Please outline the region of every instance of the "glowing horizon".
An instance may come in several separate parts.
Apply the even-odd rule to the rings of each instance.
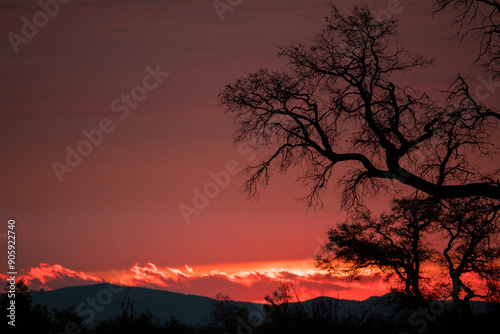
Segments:
[[[293,283],[302,301],[324,296],[361,301],[374,296],[379,296],[389,293],[395,281],[386,279],[376,270],[369,270],[361,276],[360,280],[350,281],[346,275],[329,275],[324,271],[315,270],[312,266],[308,269],[304,264],[304,260],[288,261],[244,263],[177,267],[161,266],[151,263],[143,265],[137,263],[130,267],[117,270],[94,272],[85,272],[63,267],[57,264],[53,265],[42,263],[37,267],[32,267],[17,278],[24,278],[30,290],[52,290],[64,287],[103,283],[107,283],[135,287],[142,287],[208,297],[213,298],[218,293],[229,295],[233,300],[264,303],[264,296],[270,293],[282,283]],[[431,266],[431,280],[438,282],[438,268]],[[0,274],[0,280],[5,283],[7,276]],[[467,279],[474,281],[474,276]],[[445,283],[447,278],[442,278]]]
[[[383,281],[382,277],[376,274],[364,277],[363,282],[348,282],[346,277],[328,275],[324,272],[316,270],[312,267],[305,269],[303,260],[273,262],[228,264],[195,266],[191,267],[187,265],[182,268],[175,268],[148,263],[142,266],[137,263],[129,268],[100,272],[86,272],[69,269],[57,264],[53,265],[43,263],[20,275],[19,279],[24,278],[30,290],[53,290],[61,287],[102,283],[109,283],[127,286],[144,287],[188,294],[204,296],[213,298],[219,292],[229,295],[235,300],[254,302],[263,302],[265,295],[271,293],[282,282],[293,282],[303,300],[311,299],[320,296],[326,296],[357,300],[363,300],[370,297],[387,293],[389,288],[389,283]],[[7,277],[0,274],[0,278],[4,281]]]

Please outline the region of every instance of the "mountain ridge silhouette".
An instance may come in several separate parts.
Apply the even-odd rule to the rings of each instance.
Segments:
[[[174,316],[178,321],[190,326],[195,326],[203,323],[208,317],[212,309],[212,305],[216,300],[210,297],[187,294],[143,287],[121,286],[108,283],[97,283],[99,284],[65,287],[48,291],[41,290],[29,292],[33,298],[33,304],[45,305],[50,309],[61,309],[68,306],[74,306],[83,319],[87,326],[91,327],[100,321],[121,315],[122,311],[121,302],[133,301],[134,313],[137,314],[148,311],[154,316],[162,320],[167,320]],[[362,301],[353,300],[322,296],[301,302],[304,309],[310,309],[316,301],[330,301],[336,303],[340,317],[361,312],[378,312],[384,315],[388,315],[396,309],[398,304],[393,302],[396,296],[390,293],[382,296],[374,296]],[[264,315],[263,304],[239,301],[234,301],[236,305],[245,307],[251,312],[262,312]],[[480,309],[483,303],[475,301],[476,306]]]

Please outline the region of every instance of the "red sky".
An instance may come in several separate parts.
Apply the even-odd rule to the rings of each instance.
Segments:
[[[237,300],[260,300],[282,280],[294,278],[308,296],[324,294],[358,299],[387,292],[387,285],[376,276],[350,286],[339,277],[328,280],[313,270],[312,259],[329,226],[341,221],[343,216],[335,193],[324,197],[325,207],[322,211],[309,210],[293,199],[305,195],[293,172],[273,178],[270,187],[261,193],[260,202],[250,202],[238,191],[245,177],[232,176],[226,186],[187,224],[179,210],[180,204],[192,205],[195,188],[202,189],[211,179],[211,174],[226,170],[228,162],[235,160],[242,165],[252,160],[252,152],[241,153],[232,143],[234,127],[217,105],[217,95],[225,84],[262,67],[280,69],[286,64],[277,58],[277,45],[286,46],[293,42],[307,43],[322,27],[328,7],[324,1],[296,0],[288,1],[246,0],[219,19],[211,1],[148,0],[144,1],[73,1],[60,7],[58,13],[15,53],[7,36],[11,31],[20,35],[24,16],[30,20],[40,9],[36,1],[2,1],[0,10],[1,100],[1,219],[5,227],[9,218],[16,218],[17,270],[31,280],[32,288],[54,288],[103,280],[145,286],[158,286],[175,291],[212,296],[219,292],[228,293]],[[399,21],[401,40],[407,46],[437,60],[434,68],[402,78],[418,88],[431,89],[444,88],[455,72],[476,73],[470,65],[477,54],[477,42],[471,39],[459,44],[447,15],[431,16],[432,1],[401,0],[401,12],[394,16]],[[81,131],[95,129],[104,118],[109,118],[114,128],[71,173],[65,173],[60,183],[52,167],[54,161],[64,163],[67,145],[74,149],[84,137]],[[111,108],[113,101],[142,84],[148,69],[158,67],[169,74],[122,120]],[[368,203],[375,212],[385,210],[387,202],[384,198]],[[387,8],[388,1],[371,1],[377,11]],[[6,261],[1,261],[1,273],[7,272]],[[1,246],[5,250],[5,235],[0,234]],[[113,278],[112,272],[122,272],[119,279]]]

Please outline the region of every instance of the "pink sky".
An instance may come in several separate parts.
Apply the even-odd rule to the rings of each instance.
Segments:
[[[228,185],[187,223],[178,209],[181,203],[192,205],[194,188],[201,189],[211,180],[210,172],[223,172],[229,162],[235,160],[242,165],[253,159],[250,152],[242,154],[232,143],[234,127],[217,105],[217,95],[225,84],[262,67],[280,69],[286,63],[276,57],[278,45],[307,41],[320,31],[329,9],[325,1],[284,1],[246,0],[219,19],[211,1],[150,0],[146,1],[73,1],[60,7],[57,14],[15,53],[7,36],[11,32],[20,34],[23,17],[31,18],[40,8],[36,1],[2,1],[0,9],[0,44],[2,88],[0,92],[1,110],[1,220],[5,230],[8,218],[16,218],[17,252],[17,269],[28,277],[48,271],[58,272],[44,281],[33,281],[33,287],[55,288],[80,282],[99,282],[113,271],[135,272],[130,268],[175,268],[188,275],[187,266],[198,271],[184,280],[193,282],[191,287],[172,285],[171,290],[212,296],[218,292],[233,293],[236,299],[259,300],[276,285],[281,271],[301,277],[310,285],[310,295],[344,293],[343,298],[366,296],[387,291],[382,283],[374,289],[369,280],[365,288],[344,288],[335,280],[327,284],[317,274],[294,272],[293,264],[309,262],[312,270],[312,258],[328,228],[343,219],[336,194],[327,194],[323,211],[308,210],[294,199],[306,195],[293,172],[273,178],[270,187],[261,193],[260,202],[250,202],[238,191],[245,177],[232,175]],[[401,40],[409,48],[436,59],[435,67],[403,78],[417,88],[442,90],[456,72],[477,73],[470,65],[477,54],[477,42],[471,39],[459,44],[447,15],[431,16],[432,1],[401,0],[401,12],[394,17],[399,21]],[[104,118],[109,118],[114,127],[81,163],[59,181],[52,167],[53,161],[64,162],[67,146],[74,148],[85,138],[81,131],[95,129]],[[169,73],[125,119],[111,109],[113,101],[132,91],[158,63],[161,70]],[[273,278],[264,272],[254,271],[259,282],[254,291],[233,286],[238,278],[209,274],[239,267],[230,275],[264,269],[259,263],[284,263]],[[368,201],[375,212],[386,210],[387,199]],[[387,9],[388,1],[371,1],[377,10]],[[1,273],[7,272],[6,263],[1,261]],[[5,238],[0,238],[2,250],[6,246]]]

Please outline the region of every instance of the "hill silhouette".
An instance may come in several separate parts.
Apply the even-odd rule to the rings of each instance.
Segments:
[[[34,304],[44,305],[51,309],[59,309],[69,306],[79,307],[83,314],[90,314],[89,310],[94,309],[88,299],[95,299],[95,303],[103,308],[95,311],[95,317],[88,325],[104,320],[121,315],[121,303],[126,294],[134,301],[134,312],[140,313],[148,311],[157,318],[164,320],[174,317],[185,324],[192,326],[201,324],[209,315],[215,301],[214,298],[140,287],[121,286],[103,283],[92,285],[67,287],[50,291],[30,291]],[[334,302],[340,318],[361,313],[378,313],[382,316],[389,316],[399,310],[400,306],[395,300],[395,295],[387,294],[383,296],[374,296],[363,301],[349,300],[323,296],[301,302],[302,306],[309,311],[317,301]],[[114,294],[112,300],[104,305],[100,303],[98,297],[101,291],[110,291],[110,286],[121,291]],[[235,305],[247,308],[249,312],[262,310],[263,304],[258,303],[235,301]],[[485,304],[480,302],[474,302],[476,314],[485,309]],[[294,305],[298,303],[290,303]]]
[[[202,323],[209,315],[215,299],[209,297],[193,295],[141,287],[122,286],[104,283],[90,285],[66,287],[49,291],[30,291],[29,293],[33,298],[33,305],[41,304],[51,309],[61,309],[69,306],[73,306],[84,315],[84,319],[93,319],[87,324],[90,326],[103,320],[119,316],[123,310],[121,304],[125,296],[134,301],[134,312],[139,313],[148,311],[157,318],[164,320],[174,317],[187,325],[193,326]],[[330,300],[335,302],[339,310],[339,316],[354,314],[366,309],[380,301],[382,297],[372,297],[364,301],[347,300],[328,297],[319,297],[301,302],[305,308],[310,309],[316,300]],[[262,310],[263,304],[250,302],[234,301],[237,306],[248,308],[249,312]],[[107,296],[113,296],[108,302]],[[92,317],[90,310],[94,311]]]
[[[430,301],[425,309],[418,309],[402,294],[393,293],[369,298],[363,301],[345,300],[325,296],[299,302],[297,298],[276,304],[266,296],[267,304],[233,301],[221,293],[212,298],[140,287],[130,287],[101,283],[93,285],[68,287],[50,291],[33,291],[20,293],[17,297],[19,315],[18,324],[21,328],[3,328],[13,333],[42,332],[59,332],[69,326],[75,329],[81,329],[83,333],[158,333],[164,331],[171,333],[204,333],[253,331],[257,333],[328,333],[335,331],[350,333],[393,333],[422,331],[428,328],[426,333],[469,333],[472,328],[480,328],[483,333],[497,333],[498,313],[486,302],[473,302],[473,319],[465,319],[454,306],[453,301]],[[5,294],[1,294],[2,305],[0,313],[4,313],[6,305]]]

